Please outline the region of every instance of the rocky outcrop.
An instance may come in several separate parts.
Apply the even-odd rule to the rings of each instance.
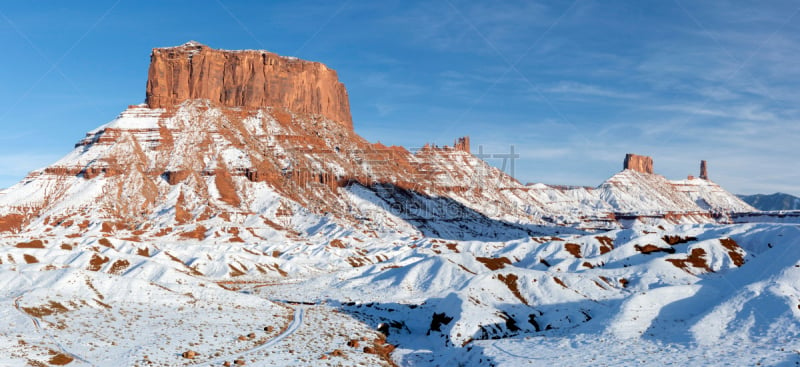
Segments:
[[[701,179],[708,180],[707,166],[707,162],[705,160],[701,160],[700,169],[700,176],[699,176]]]
[[[457,138],[454,144],[454,149],[468,153],[470,153],[470,139],[469,136],[468,136]]]
[[[630,153],[626,155],[624,162],[624,169],[628,169],[644,173],[650,174],[654,173],[653,168],[653,159],[648,156],[642,156]]]
[[[299,114],[319,114],[353,129],[347,93],[343,84],[339,82],[336,72],[323,64],[285,57],[265,51],[251,50],[237,51],[217,50],[195,42],[189,42],[178,47],[158,48],[152,50],[146,93],[146,104],[152,108],[167,108],[175,106],[188,99],[208,99],[214,104],[229,107],[257,108],[262,107],[282,107]]]

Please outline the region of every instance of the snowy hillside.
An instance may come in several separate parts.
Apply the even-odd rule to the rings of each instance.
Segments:
[[[471,154],[468,138],[458,138],[453,146],[426,146],[416,152],[367,142],[353,131],[346,93],[332,70],[321,64],[288,59],[263,51],[220,51],[192,42],[178,47],[154,50],[146,104],[131,106],[114,120],[87,133],[66,156],[0,193],[0,365],[140,366],[323,365],[447,366],[452,365],[593,365],[644,364],[793,365],[800,362],[800,217],[792,213],[761,213],[705,177],[672,181],[653,172],[650,157],[628,155],[625,168],[594,188],[523,184]],[[254,69],[265,73],[234,73]]]

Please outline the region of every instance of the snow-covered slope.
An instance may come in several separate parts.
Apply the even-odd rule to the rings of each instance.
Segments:
[[[532,238],[503,243],[429,241],[385,263],[360,268],[287,286],[261,288],[260,293],[273,296],[298,288],[309,290],[299,298],[307,301],[336,300],[344,310],[369,323],[391,325],[389,340],[399,344],[398,360],[405,365],[416,365],[433,358],[438,364],[476,363],[478,358],[512,365],[544,363],[590,365],[590,360],[566,363],[550,352],[547,359],[534,350],[548,350],[555,340],[561,340],[577,353],[581,348],[619,351],[624,344],[641,355],[657,350],[674,363],[735,364],[765,361],[797,360],[800,313],[798,309],[800,270],[800,232],[796,226],[768,225],[698,226],[686,225],[664,229],[649,227],[608,232],[601,235]],[[499,354],[492,348],[515,343],[518,354]],[[569,344],[568,340],[580,340],[582,347]],[[619,354],[605,361],[624,361]],[[707,358],[708,350],[716,351],[714,359]],[[651,359],[649,364],[660,365],[661,359]],[[670,355],[668,351],[680,351],[681,355]]]
[[[427,146],[413,154],[402,148],[369,143],[352,131],[348,106],[330,106],[332,99],[302,89],[306,67],[340,99],[343,90],[330,69],[315,63],[298,62],[276,72],[298,71],[290,88],[303,113],[279,106],[258,106],[198,98],[152,109],[149,104],[131,106],[111,122],[87,133],[66,156],[0,194],[0,365],[221,365],[239,362],[255,365],[444,365],[597,364],[589,360],[560,360],[549,351],[556,345],[577,355],[582,347],[617,354],[627,345],[631,356],[605,357],[626,364],[653,352],[661,357],[650,364],[709,362],[705,350],[713,350],[716,363],[796,361],[798,326],[798,226],[790,224],[726,222],[777,220],[755,210],[707,179],[672,181],[652,173],[652,159],[637,170],[625,169],[594,188],[522,184],[469,153],[468,139],[460,139],[451,147]],[[225,58],[225,54],[192,43],[176,48],[158,49],[160,61],[177,63],[172,69],[159,64],[148,83],[148,97],[163,104],[179,92],[228,98],[215,87],[220,81],[201,79],[192,65],[219,66],[202,55]],[[235,68],[271,67],[272,54],[249,51],[230,55]],[[161,74],[183,69],[199,89],[162,91]],[[242,87],[265,82],[247,79]],[[264,102],[281,96],[263,94]]]

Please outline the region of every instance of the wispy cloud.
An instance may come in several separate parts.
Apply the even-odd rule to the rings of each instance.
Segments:
[[[595,85],[591,85],[572,81],[563,81],[551,86],[544,88],[543,91],[549,93],[554,93],[570,97],[588,96],[618,99],[636,99],[641,98],[641,94],[619,91],[610,89]]]

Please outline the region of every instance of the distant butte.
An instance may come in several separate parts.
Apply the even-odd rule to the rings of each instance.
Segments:
[[[158,48],[152,49],[146,94],[146,104],[151,108],[170,108],[190,99],[206,99],[217,106],[254,108],[267,107],[283,107],[296,113],[321,115],[344,125],[352,130],[352,121],[347,93],[336,72],[321,63],[306,61],[261,50],[247,50],[239,51],[219,50],[191,41],[176,47]]]
[[[644,173],[650,174],[654,173],[653,168],[653,159],[648,156],[642,156],[630,153],[625,156],[623,169],[628,169]]]

